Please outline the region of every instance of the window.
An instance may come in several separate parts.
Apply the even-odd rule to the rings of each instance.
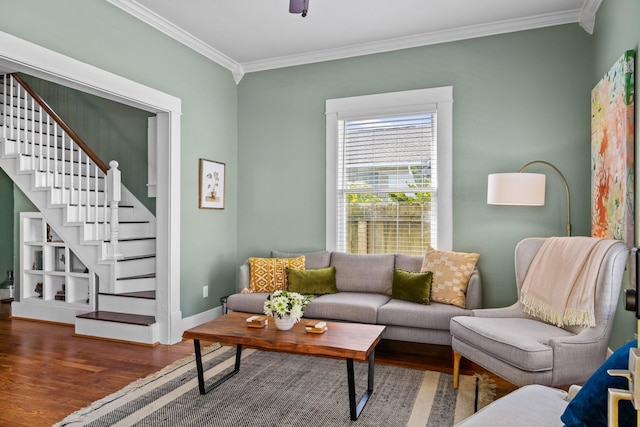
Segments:
[[[428,246],[451,250],[452,242],[452,200],[451,191],[452,159],[452,87],[437,88],[327,100],[326,105],[327,123],[327,249],[353,253],[390,253],[423,254]]]

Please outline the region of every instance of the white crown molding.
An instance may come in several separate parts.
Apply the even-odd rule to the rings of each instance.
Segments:
[[[231,71],[236,83],[240,82],[245,73],[307,64],[360,56],[416,47],[489,36],[578,22],[588,33],[593,34],[596,13],[603,0],[586,0],[582,8],[558,13],[545,14],[531,17],[428,33],[376,42],[348,46],[340,48],[250,62],[241,64],[133,0],[105,0],[112,4]]]
[[[157,14],[133,0],[105,0],[163,33],[231,71],[236,82],[238,84],[244,74],[241,64],[240,64],[221,52]]]
[[[586,0],[581,11],[580,21],[579,22],[581,27],[590,34],[594,34],[593,33],[595,27],[596,13],[602,3],[603,0]]]
[[[343,48],[314,52],[307,54],[296,55],[246,63],[241,64],[245,73],[340,59],[392,51],[397,50],[457,41],[526,30],[578,22],[581,16],[581,10],[572,10],[561,13],[547,14],[522,19],[502,21],[490,24],[478,25],[442,31],[434,32],[364,44],[348,46]]]

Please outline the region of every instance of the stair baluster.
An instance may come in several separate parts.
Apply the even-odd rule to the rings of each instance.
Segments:
[[[28,137],[24,139],[27,145],[25,148],[25,153],[27,156],[31,155],[31,169],[35,169],[35,162],[36,154],[35,150],[36,132],[36,116],[35,101],[32,97],[31,102],[31,138],[29,142]]]
[[[123,257],[118,240],[119,234],[118,205],[121,199],[121,173],[118,169],[118,161],[112,160],[109,164],[110,168],[107,173],[107,186],[109,189],[109,199],[111,211],[110,228],[110,233],[109,254],[112,259],[122,259]]]
[[[38,105],[39,115],[39,132],[40,130],[38,141],[38,166],[37,170],[42,172],[43,166],[43,137],[44,133],[43,124],[43,112],[42,108]]]
[[[110,208],[109,203],[111,197],[105,197],[110,194],[114,191],[110,189],[108,174],[109,173],[107,170],[107,178],[104,183],[105,191],[105,196],[103,200],[103,211],[105,212],[105,216],[104,220],[102,224],[103,228],[103,236],[107,236],[109,232],[109,221],[107,221],[106,215]],[[110,220],[113,220],[113,214],[110,216]],[[119,182],[118,185],[122,185]],[[115,219],[118,220],[118,218]]]
[[[62,203],[68,203],[68,199],[67,190],[65,182],[66,162],[65,134],[63,132],[61,138],[61,176],[60,183]]]
[[[6,142],[6,136],[7,138],[6,131],[7,126],[6,119],[6,105],[7,105],[6,101],[7,87],[6,78],[4,78],[3,81],[3,91],[2,97],[3,95],[2,110],[2,136],[3,142],[7,143]]]
[[[11,125],[10,138],[11,140],[15,140],[15,134],[14,117],[13,119],[14,113],[14,90],[13,79],[11,79],[10,92],[10,102],[9,107],[10,113],[9,111],[10,117],[10,127]]]
[[[54,122],[53,137],[53,160],[54,158],[53,168],[52,181],[47,183],[48,185],[53,187],[57,187],[58,175],[58,126]]]
[[[90,213],[91,204],[92,202],[90,196],[91,196],[90,189],[91,185],[90,178],[90,169],[89,160],[88,156],[85,156],[85,215],[85,222],[91,222]],[[82,167],[82,163],[80,166]]]

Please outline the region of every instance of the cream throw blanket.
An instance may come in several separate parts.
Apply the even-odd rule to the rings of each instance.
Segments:
[[[594,312],[596,283],[601,263],[607,251],[616,241],[612,240],[587,237],[551,237],[545,241],[532,261],[522,286],[520,301],[524,306],[525,312],[544,321],[561,327],[572,325],[591,327],[595,326],[595,316]]]

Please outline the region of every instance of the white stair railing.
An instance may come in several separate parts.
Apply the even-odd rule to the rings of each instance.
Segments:
[[[2,110],[0,114],[2,121],[3,154],[19,156],[21,170],[27,169],[34,172],[35,187],[49,187],[51,204],[65,205],[72,214],[75,221],[91,224],[92,240],[105,240],[110,239],[109,248],[105,256],[109,259],[122,259],[118,241],[118,207],[121,192],[120,173],[117,162],[111,161],[111,170],[98,158],[82,140],[17,74],[4,75],[2,83]]]

